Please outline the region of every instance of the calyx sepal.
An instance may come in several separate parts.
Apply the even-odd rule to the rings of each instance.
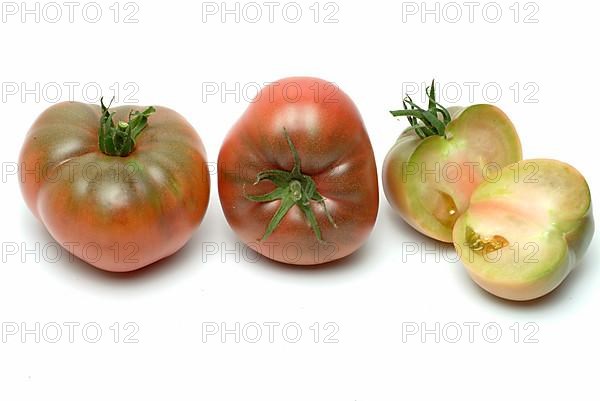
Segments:
[[[325,203],[325,199],[317,190],[314,180],[309,176],[302,173],[301,168],[301,162],[297,151],[285,127],[283,133],[287,142],[294,159],[294,165],[291,171],[272,169],[259,172],[253,185],[255,185],[266,180],[271,181],[276,187],[273,191],[262,195],[250,195],[245,192],[245,185],[244,188],[244,195],[246,199],[256,202],[268,202],[280,200],[280,205],[268,224],[263,237],[259,240],[263,241],[267,239],[279,225],[284,217],[293,206],[298,206],[304,214],[318,241],[323,242],[322,234],[314,212],[312,208],[311,202],[316,202],[322,206],[331,225],[336,228],[338,228],[327,208]]]

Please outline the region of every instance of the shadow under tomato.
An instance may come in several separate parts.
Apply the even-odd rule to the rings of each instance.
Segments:
[[[410,243],[420,245],[426,250],[435,249],[441,255],[455,255],[455,248],[453,244],[441,241],[428,237],[415,229],[403,220],[404,219],[387,204],[383,209],[381,213],[385,215],[385,219],[391,222],[391,224],[393,231],[392,235],[397,235],[398,241],[399,244],[406,243]],[[443,259],[437,264],[446,263],[444,264],[454,265],[459,262],[458,257],[456,257],[456,261],[446,261]],[[403,248],[399,246],[397,252],[403,252]],[[410,266],[409,264],[405,264],[406,266]]]
[[[136,270],[125,272],[110,272],[95,268],[92,269],[112,280],[136,280],[153,278],[153,276],[162,275],[168,270],[169,271],[176,269],[180,266],[185,265],[184,261],[189,259],[191,253],[189,243],[193,240],[194,235],[183,247],[173,254]],[[79,259],[80,264],[87,267],[91,266]]]
[[[194,257],[193,244],[195,239],[205,234],[201,224],[200,228],[196,230],[188,242],[179,250],[173,254],[144,267],[130,272],[112,272],[100,269],[69,253],[66,249],[62,248],[62,255],[58,261],[52,262],[44,263],[45,266],[58,270],[61,274],[68,276],[78,275],[79,279],[83,278],[97,281],[99,279],[110,283],[127,282],[131,281],[141,283],[150,280],[156,280],[183,270],[185,266],[191,266],[190,259]],[[23,225],[28,232],[41,243],[48,244],[54,244],[60,246],[41,223],[36,218],[29,214],[28,216],[23,216]]]
[[[580,263],[555,290],[544,296],[528,301],[513,301],[497,297],[482,288],[472,280],[460,261],[451,264],[456,266],[460,271],[459,273],[466,286],[470,286],[476,296],[482,297],[485,301],[501,307],[513,310],[521,309],[526,310],[533,309],[553,308],[558,304],[563,304],[573,297],[573,289],[581,284],[582,280],[586,280],[586,272],[590,270],[591,266],[596,257],[590,252],[594,246],[592,242],[588,252]],[[435,240],[424,235],[414,229],[399,216],[392,208],[388,206],[382,211],[386,218],[392,221],[394,226],[398,231],[403,241],[412,241],[429,244],[437,246],[445,250],[450,251],[454,248],[453,244]]]
[[[363,246],[353,253],[341,258],[320,264],[312,265],[297,265],[284,263],[270,259],[249,248],[248,249],[254,256],[252,259],[257,261],[250,264],[285,274],[303,274],[316,276],[338,274],[344,274],[359,270],[373,268],[373,259],[369,257],[371,246],[369,246],[370,237]]]
[[[478,293],[484,300],[496,306],[508,309],[512,311],[519,310],[529,311],[534,310],[538,312],[551,308],[562,307],[569,302],[573,298],[575,289],[582,286],[584,280],[588,278],[594,260],[596,260],[596,256],[591,254],[586,254],[580,264],[575,267],[573,271],[569,274],[559,286],[549,293],[541,297],[527,301],[515,301],[501,298],[494,295],[485,290],[471,280],[465,269],[462,272],[465,280],[469,281],[474,293]]]
[[[581,285],[582,281],[586,279],[586,275],[590,270],[592,259],[591,255],[586,255],[582,261],[565,279],[558,287],[551,292],[541,297],[527,301],[513,301],[500,298],[491,294],[477,286],[482,293],[494,303],[509,308],[520,308],[529,309],[534,308],[538,310],[541,308],[551,308],[563,305],[573,298],[575,288]]]
[[[403,218],[388,205],[386,205],[381,212],[381,214],[385,214],[385,219],[391,221],[393,226],[399,233],[399,238],[402,238],[402,241],[412,241],[420,243],[428,243],[443,247],[454,248],[453,244],[440,241],[429,237],[423,234],[405,222]]]

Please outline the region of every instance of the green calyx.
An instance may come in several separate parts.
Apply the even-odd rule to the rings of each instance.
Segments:
[[[131,110],[128,121],[120,121],[115,125],[113,118],[114,112],[109,112],[110,104],[107,108],[101,99],[102,114],[100,119],[99,138],[99,146],[101,151],[105,154],[111,156],[119,156],[123,157],[129,155],[134,149],[136,139],[147,125],[149,116],[157,111],[154,107],[150,106],[142,112]]]
[[[317,202],[322,206],[329,221],[333,227],[337,227],[325,204],[325,199],[317,190],[315,182],[310,176],[302,174],[300,158],[296,149],[287,132],[284,127],[283,132],[294,159],[294,165],[291,171],[279,170],[265,170],[258,173],[254,185],[267,179],[277,186],[273,191],[262,195],[247,195],[244,188],[244,195],[248,200],[256,202],[268,202],[280,200],[280,206],[271,219],[261,240],[262,241],[266,240],[278,226],[289,210],[295,205],[299,207],[306,217],[310,226],[319,242],[323,242],[321,231],[312,207],[311,202]]]
[[[447,138],[446,131],[446,126],[451,122],[451,116],[447,109],[438,103],[435,98],[435,82],[433,79],[431,86],[425,89],[428,99],[428,109],[426,110],[415,104],[410,96],[406,95],[403,101],[404,110],[389,111],[395,117],[406,116],[411,126],[420,138],[424,138],[435,135]]]

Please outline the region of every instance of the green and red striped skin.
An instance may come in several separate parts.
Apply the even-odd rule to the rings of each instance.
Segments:
[[[507,165],[521,160],[522,156],[521,143],[512,122],[500,109],[492,105],[480,104],[464,108],[453,107],[448,109],[452,118],[446,128],[446,137],[436,135],[423,138],[417,135],[412,127],[403,133],[388,153],[384,162],[382,178],[385,194],[392,208],[397,211],[406,222],[422,234],[443,242],[452,242],[452,229],[456,220],[468,207],[471,194],[480,183]]]
[[[167,108],[157,107],[155,113],[150,116],[146,127],[137,139],[133,152],[123,157],[105,155],[99,148],[100,106],[74,102],[64,102],[50,107],[39,116],[28,133],[20,155],[20,172],[22,193],[28,206],[57,242],[79,258],[103,270],[121,272],[136,270],[174,253],[186,243],[203,218],[208,204],[210,184],[204,147],[196,131],[181,115]],[[113,109],[115,121],[126,121],[131,110],[143,111],[141,107],[122,106]]]
[[[299,265],[316,265],[344,257],[356,251],[368,237],[376,220],[379,200],[376,163],[370,141],[358,110],[350,98],[333,84],[316,78],[298,77],[280,80],[265,87],[229,132],[221,148],[218,163],[219,194],[223,210],[229,224],[243,241],[262,255],[280,262]],[[277,227],[267,238],[262,238],[271,219],[281,205],[282,201],[256,202],[248,199],[247,195],[258,195],[268,193],[276,188],[271,181],[262,181],[254,185],[258,172],[271,169],[290,171],[294,168],[294,159],[286,139],[286,131],[300,156],[302,173],[311,177],[315,182],[317,191],[325,198],[325,204],[335,224],[331,224],[322,205],[316,202],[310,203],[322,235],[322,241],[318,240],[305,215],[296,204],[291,208]]]

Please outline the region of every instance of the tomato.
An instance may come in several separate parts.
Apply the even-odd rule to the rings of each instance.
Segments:
[[[582,258],[590,243],[594,229],[590,192],[586,180],[573,166],[554,160],[541,159],[522,161],[504,168],[500,178],[495,182],[485,182],[473,192],[469,208],[456,222],[453,234],[454,245],[472,279],[483,288],[500,297],[512,300],[528,300],[543,296],[558,286]]]
[[[280,262],[302,265],[314,265],[341,258],[357,250],[367,238],[375,222],[378,209],[378,194],[377,171],[372,147],[359,112],[350,98],[334,84],[315,78],[299,77],[284,79],[270,84],[263,88],[228,134],[221,148],[218,161],[218,179],[220,200],[227,221],[240,238],[250,247],[265,256]]]
[[[464,108],[456,107],[445,109],[435,99],[434,82],[427,93],[430,102],[427,110],[420,108],[408,96],[404,101],[405,109],[391,112],[394,116],[407,116],[411,126],[403,132],[386,157],[383,168],[383,185],[386,196],[390,204],[408,224],[427,236],[445,242],[452,242],[452,229],[457,219],[468,207],[470,195],[478,185],[486,179],[493,180],[503,166],[522,160],[521,144],[515,128],[507,116],[498,108],[492,105],[480,104]]]
[[[209,180],[204,147],[198,135],[191,125],[175,111],[162,107],[139,108],[119,107],[110,112],[106,107],[73,102],[66,102],[52,106],[42,113],[32,126],[25,140],[20,156],[21,189],[26,202],[33,213],[45,226],[54,239],[70,252],[94,266],[107,271],[122,272],[138,269],[174,253],[186,243],[202,219],[207,208],[209,195]]]

